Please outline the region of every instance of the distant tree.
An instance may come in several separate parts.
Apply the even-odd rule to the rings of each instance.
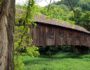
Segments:
[[[56,3],[56,5],[60,5],[63,4],[67,6],[72,10],[72,8],[76,7],[78,4],[79,0],[61,0],[61,1]]]
[[[87,10],[90,10],[90,0],[67,0],[67,2],[70,7],[70,8],[73,12],[74,13],[74,20],[76,24],[80,25],[86,28],[87,29],[90,30],[90,17],[89,16],[90,16],[90,12],[87,12]],[[83,12],[84,11],[84,12]],[[84,14],[83,14],[84,13]]]
[[[90,11],[87,11],[83,13],[82,14],[79,19],[79,21],[80,23],[78,24],[84,27],[90,31]]]
[[[90,11],[90,0],[79,0],[78,5],[78,7],[81,7],[83,11]]]

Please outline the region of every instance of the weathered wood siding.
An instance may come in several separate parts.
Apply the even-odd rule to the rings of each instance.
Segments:
[[[34,44],[38,46],[43,46],[43,47],[47,46],[51,46],[55,45],[53,46],[64,45],[73,45],[77,46],[75,45],[80,46],[86,46],[90,47],[90,34],[89,34],[75,30],[73,30],[71,29],[58,26],[50,25],[46,24],[38,23],[36,27],[32,27],[31,29],[33,41],[33,45]]]

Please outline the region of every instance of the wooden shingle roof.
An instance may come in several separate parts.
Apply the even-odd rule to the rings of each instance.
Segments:
[[[36,22],[41,22],[45,24],[48,24],[58,26],[67,28],[80,31],[90,34],[90,32],[83,27],[73,24],[68,23],[63,21],[64,22],[59,21],[59,20],[47,18],[45,15],[39,15],[41,16],[35,15],[34,20]],[[17,13],[21,14],[25,12],[24,11],[20,9],[17,9],[16,12]],[[19,16],[17,16],[15,17],[19,19]]]
[[[58,26],[71,29],[76,30],[83,32],[88,33],[90,34],[90,32],[83,27],[73,24],[72,24],[65,22],[60,22],[59,20],[47,18],[46,16],[42,15],[40,16],[35,16],[34,19],[35,22],[39,22],[43,24],[46,24]]]

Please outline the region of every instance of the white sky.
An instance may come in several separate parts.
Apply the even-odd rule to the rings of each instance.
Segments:
[[[50,2],[50,0],[35,0],[37,5],[41,6],[42,7],[43,7],[49,4]],[[16,0],[16,4],[22,5],[26,3],[28,1],[26,0]],[[52,2],[51,3],[60,1],[62,0],[51,0]]]

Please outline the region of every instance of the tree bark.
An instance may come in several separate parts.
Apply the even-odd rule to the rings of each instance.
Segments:
[[[15,16],[15,0],[3,0],[1,5],[0,14],[0,70],[14,70],[14,66],[12,65],[14,64],[13,61],[13,32],[14,28]]]

